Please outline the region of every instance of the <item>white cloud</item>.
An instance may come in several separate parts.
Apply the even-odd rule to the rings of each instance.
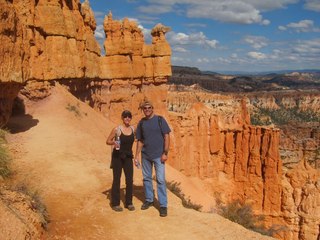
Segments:
[[[313,11],[320,12],[320,1],[318,0],[307,0],[304,2],[306,2],[304,6],[306,10],[307,9]]]
[[[162,1],[156,0],[148,0],[149,5],[147,5],[138,9],[145,13],[160,14],[174,11],[179,13],[183,10],[188,17],[214,19],[223,22],[229,22],[247,24],[258,23],[262,25],[266,25],[270,24],[270,20],[262,18],[262,12],[269,11],[286,7],[289,4],[297,3],[299,0],[279,0],[275,1],[243,0],[227,0],[223,1],[219,0],[163,0]]]
[[[298,41],[296,45],[293,48],[293,52],[301,55],[302,56],[308,56],[317,57],[319,61],[320,57],[320,39],[314,39],[310,40]]]
[[[247,55],[248,57],[259,60],[266,59],[267,57],[264,53],[258,52],[248,52]]]
[[[199,63],[208,63],[211,61],[207,58],[198,58],[197,61]]]
[[[152,14],[161,14],[165,13],[172,12],[172,6],[168,5],[160,4],[152,4],[154,5],[142,6],[138,7],[138,10],[143,13]]]
[[[103,25],[97,25],[96,29],[94,34],[96,38],[98,41],[103,40],[105,39],[105,35]]]
[[[173,49],[172,50],[176,52],[180,52],[183,53],[190,52],[188,50],[182,47],[173,47]]]
[[[235,58],[234,59],[238,58],[238,57],[237,53],[232,53],[231,56],[231,58]]]
[[[194,27],[199,27],[203,28],[207,27],[207,25],[202,23],[190,23],[185,25],[191,28]]]
[[[180,63],[178,64],[184,63],[188,63],[192,62],[191,59],[187,58],[180,57],[174,56],[173,55],[171,59],[173,63]]]
[[[206,37],[203,32],[194,33],[187,35],[189,34],[181,33],[170,32],[166,35],[167,37],[167,39],[172,46],[181,45],[196,45],[201,46],[205,48],[216,48],[218,43],[218,41],[216,40],[211,40]]]
[[[262,36],[246,36],[244,39],[245,42],[249,44],[255,49],[260,49],[267,46],[268,44],[268,39]]]
[[[271,23],[270,20],[264,19],[261,23],[261,25],[265,25],[266,26],[270,24]]]
[[[287,29],[287,27],[283,26],[279,26],[278,29],[282,31],[286,31]]]
[[[318,28],[314,26],[314,22],[311,20],[302,20],[298,22],[293,22],[288,24],[285,26],[280,26],[278,27],[279,29],[284,31],[289,29],[299,33],[304,32],[320,32],[320,28]]]
[[[214,4],[202,5],[198,4],[187,10],[187,16],[197,18],[207,18],[217,20],[224,22],[230,22],[246,24],[261,23],[263,20],[259,10],[255,9],[253,6],[242,1],[237,1],[233,2],[229,1],[219,1]]]

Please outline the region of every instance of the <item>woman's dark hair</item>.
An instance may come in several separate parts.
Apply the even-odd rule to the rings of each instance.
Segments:
[[[132,118],[132,115],[130,111],[128,110],[124,110],[121,115],[122,118],[128,117]]]

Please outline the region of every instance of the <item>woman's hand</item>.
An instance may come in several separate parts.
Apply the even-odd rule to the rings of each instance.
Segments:
[[[141,167],[141,165],[138,159],[136,158],[134,158],[134,164],[139,170]]]

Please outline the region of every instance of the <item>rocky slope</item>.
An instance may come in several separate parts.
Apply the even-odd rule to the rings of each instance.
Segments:
[[[317,216],[320,210],[317,200],[320,193],[318,180],[320,175],[318,166],[317,153],[319,145],[318,123],[300,125],[299,131],[292,127],[281,128],[254,126],[250,125],[250,118],[248,114],[261,104],[266,108],[278,108],[282,103],[272,93],[230,94],[209,93],[196,86],[187,87],[171,85],[168,97],[168,109],[172,111],[174,127],[179,129],[174,147],[178,153],[171,165],[191,176],[198,176],[207,181],[212,195],[219,193],[221,198],[227,202],[235,198],[250,202],[257,212],[264,215],[269,227],[276,226],[282,226],[282,230],[278,232],[278,237],[285,239],[317,239],[319,236]],[[277,93],[281,100],[289,106],[304,106],[313,111],[318,112],[317,97],[313,98],[309,96],[305,97]],[[229,185],[228,190],[223,186]],[[304,209],[309,209],[306,213]]]
[[[203,239],[214,240],[224,239],[228,240],[241,239],[273,239],[248,230],[237,224],[231,222],[214,213],[203,213],[183,207],[180,199],[169,191],[168,196],[169,204],[168,217],[164,218],[159,217],[158,204],[145,211],[139,210],[144,200],[141,171],[134,168],[134,193],[133,202],[137,209],[133,212],[126,210],[120,213],[113,211],[110,206],[110,191],[112,183],[112,172],[109,167],[111,152],[105,141],[110,131],[120,120],[120,115],[115,123],[103,117],[101,113],[94,110],[86,104],[78,100],[60,85],[51,89],[49,97],[36,102],[25,99],[26,110],[25,114],[16,114],[10,120],[8,126],[13,133],[7,136],[9,148],[12,154],[13,160],[12,167],[15,172],[13,184],[23,182],[28,188],[38,192],[46,206],[50,220],[46,231],[35,228],[40,221],[28,203],[17,198],[12,199],[2,198],[7,192],[0,196],[0,239],[4,240],[37,239],[92,239],[96,240],[105,239],[155,239],[175,239],[180,240]],[[186,177],[167,164],[167,180],[181,182],[181,189],[193,200],[210,210],[212,198],[205,193],[200,179]],[[125,187],[124,178],[122,178],[121,189]],[[32,116],[35,122],[25,120]],[[10,209],[6,208],[10,199]]]

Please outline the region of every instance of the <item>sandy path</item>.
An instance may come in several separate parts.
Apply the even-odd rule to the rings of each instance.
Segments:
[[[63,89],[58,86],[50,97],[30,106],[26,103],[27,115],[13,117],[10,123],[13,129],[18,130],[9,139],[11,149],[15,156],[13,165],[17,173],[17,180],[22,181],[29,185],[33,190],[37,190],[42,197],[49,211],[51,222],[44,239],[123,239],[211,239],[269,239],[258,234],[249,231],[215,214],[203,213],[184,208],[181,204],[181,200],[169,192],[168,198],[169,202],[168,217],[160,218],[157,208],[153,207],[145,211],[139,210],[143,200],[141,170],[135,170],[134,185],[134,203],[137,211],[131,212],[126,209],[120,213],[112,211],[110,207],[109,193],[112,181],[112,173],[109,168],[110,158],[110,147],[105,145],[105,139],[114,123],[110,123],[99,114],[85,104],[78,101]],[[167,166],[168,180],[178,180],[183,181],[184,177],[173,169]],[[67,110],[67,105],[74,106],[79,110],[78,114],[74,111]],[[196,189],[189,192],[201,191]]]

